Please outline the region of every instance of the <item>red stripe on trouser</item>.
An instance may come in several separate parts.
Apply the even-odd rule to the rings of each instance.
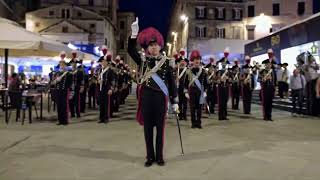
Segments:
[[[241,96],[243,100],[244,94],[244,85],[242,85],[241,88]]]
[[[108,108],[107,106],[108,119],[110,118],[110,95],[108,93]]]
[[[243,110],[245,114],[245,108],[244,95],[244,85],[242,85],[241,88],[241,95],[243,102]]]
[[[66,119],[69,124],[69,113],[70,109],[69,108],[69,97],[70,93],[68,89],[67,92],[66,103],[67,107],[66,112],[66,118],[68,119]]]
[[[263,117],[266,118],[265,116],[265,112],[264,99],[264,89],[262,84],[261,89],[261,97],[262,105]]]
[[[220,102],[219,89],[219,84],[216,88],[217,95],[218,107],[218,112],[220,112]]]

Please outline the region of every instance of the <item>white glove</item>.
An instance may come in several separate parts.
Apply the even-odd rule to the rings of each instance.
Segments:
[[[178,104],[173,104],[172,107],[173,111],[177,113],[179,111],[179,107]]]
[[[136,16],[136,20],[132,23],[131,27],[132,33],[131,34],[131,38],[136,38],[139,32],[139,31],[138,16],[137,18]]]
[[[205,91],[203,94],[204,98],[208,97],[207,96],[207,93]]]
[[[188,99],[190,99],[190,97],[188,93],[185,93],[185,97]]]

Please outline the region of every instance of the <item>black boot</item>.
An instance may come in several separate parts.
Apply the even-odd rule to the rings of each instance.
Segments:
[[[153,159],[147,159],[147,160],[144,165],[145,167],[149,167],[152,166],[152,165],[154,161]]]

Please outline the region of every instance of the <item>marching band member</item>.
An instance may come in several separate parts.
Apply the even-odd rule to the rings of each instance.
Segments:
[[[69,89],[71,88],[72,82],[72,75],[71,73],[67,71],[67,64],[64,59],[66,56],[65,52],[62,51],[60,54],[61,59],[59,63],[59,71],[54,82],[56,85],[57,97],[56,99],[57,103],[58,123],[57,125],[66,125],[70,122],[68,122],[69,104]]]
[[[275,79],[276,76],[272,68],[273,64],[271,61],[264,61],[265,67],[265,69],[261,70],[260,73],[258,80],[259,81],[261,85],[261,89],[260,93],[261,97],[262,105],[264,120],[269,121],[273,121],[272,118],[272,105],[275,91],[276,77]]]
[[[200,51],[195,50],[191,52],[190,61],[193,62],[193,67],[189,70],[186,78],[185,85],[186,89],[184,91],[186,96],[190,103],[191,118],[191,122],[192,124],[191,128],[197,128],[202,129],[201,122],[202,110],[202,106],[205,102],[205,98],[207,97],[207,74],[204,68],[202,68],[201,63],[201,56],[199,52]]]
[[[242,66],[242,73],[240,78],[241,82],[241,90],[243,101],[243,108],[244,114],[250,114],[251,112],[251,108],[252,92],[254,88],[254,77],[252,73],[252,68],[250,65],[251,60],[249,56],[246,56],[245,59],[245,65]]]
[[[165,164],[163,153],[165,120],[167,112],[168,98],[170,98],[171,103],[175,112],[178,112],[178,100],[175,79],[176,79],[173,74],[173,67],[170,65],[170,61],[167,57],[163,56],[160,50],[164,45],[164,41],[162,36],[159,31],[151,27],[144,30],[138,35],[139,30],[138,19],[136,17],[136,21],[131,25],[132,33],[128,43],[128,53],[137,64],[142,75],[139,80],[138,95],[138,106],[137,119],[140,124],[144,126],[144,133],[147,151],[147,160],[145,163],[145,167],[150,167],[155,161],[160,166],[166,165]],[[138,37],[138,42],[145,50],[146,55],[139,53],[136,47],[137,43],[137,35]],[[154,152],[153,135],[153,130],[155,126],[157,130],[156,139],[156,152]]]

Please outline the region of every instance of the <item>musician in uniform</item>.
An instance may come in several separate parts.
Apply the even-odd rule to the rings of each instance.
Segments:
[[[98,123],[108,123],[111,116],[110,112],[111,101],[110,97],[112,94],[115,86],[115,82],[114,73],[111,68],[110,65],[107,60],[107,57],[104,58],[99,60],[102,66],[98,79],[99,83],[99,110],[100,112],[99,119]]]
[[[162,55],[160,51],[164,44],[163,38],[159,31],[151,27],[144,30],[138,35],[139,30],[138,19],[136,17],[136,21],[131,25],[132,31],[131,37],[129,38],[128,45],[128,53],[137,64],[143,75],[141,80],[139,80],[138,91],[138,106],[137,119],[140,125],[144,125],[144,133],[147,153],[145,167],[150,167],[155,161],[160,166],[165,165],[164,156],[163,157],[164,132],[165,120],[167,111],[168,99],[169,97],[171,102],[173,111],[178,113],[178,102],[177,91],[175,82],[175,78],[173,74],[173,68],[170,64],[170,60],[166,57]],[[141,47],[145,49],[146,55],[140,54],[139,53],[136,47],[137,43],[137,35],[138,37],[138,41]],[[157,130],[156,135],[156,152],[154,152],[153,135],[153,130],[155,126]]]
[[[187,108],[188,100],[185,96],[184,90],[185,88],[185,81],[187,76],[188,64],[189,60],[188,59],[184,57],[185,52],[182,49],[180,52],[180,58],[179,56],[176,60],[177,64],[177,73],[178,83],[177,83],[179,99],[179,109],[180,107],[179,118],[181,120],[187,120]]]
[[[89,77],[89,87],[88,94],[89,108],[91,108],[95,109],[96,107],[96,95],[97,81],[97,77],[95,73],[95,68],[93,66],[93,62],[91,62],[91,65]]]
[[[239,60],[237,59],[235,59],[234,62],[235,63],[233,67],[232,68],[232,87],[231,93],[232,91],[232,109],[235,110],[239,110],[240,91],[240,81],[239,75],[240,77],[240,71]]]
[[[207,97],[207,74],[204,68],[202,67],[201,62],[201,56],[199,52],[200,51],[195,50],[191,52],[190,61],[193,62],[193,67],[188,71],[185,83],[185,96],[189,99],[190,105],[191,117],[191,121],[192,125],[191,128],[197,128],[202,129],[201,122],[202,110],[202,106],[205,102],[205,98]]]
[[[72,54],[73,58],[71,59],[69,63],[72,67],[72,73],[71,71],[73,81],[71,91],[72,89],[71,93],[72,93],[69,98],[69,102],[71,117],[75,117],[75,113],[78,119],[80,116],[80,91],[83,91],[84,87],[84,79],[83,74],[82,72],[78,70],[77,65],[79,62],[76,58],[77,57],[77,53],[74,51]]]
[[[274,71],[275,71],[276,65],[277,63],[275,58],[274,53],[272,49],[268,49],[267,53],[268,55],[268,59],[265,60],[261,63],[264,64],[271,63],[271,66]],[[277,72],[273,72],[274,74]]]
[[[261,88],[260,94],[262,103],[264,120],[267,121],[273,121],[272,118],[272,105],[275,92],[276,76],[272,68],[273,64],[272,62],[268,61],[264,61],[265,67],[265,69],[261,70],[259,76],[258,81],[260,82]]]
[[[215,106],[217,99],[217,83],[216,79],[217,67],[215,63],[216,63],[214,57],[210,57],[210,63],[208,63],[205,67],[207,70],[208,68],[208,78],[207,83],[208,81],[207,98],[207,103],[209,108],[208,111],[210,111],[209,113],[215,114]]]
[[[250,66],[251,58],[248,56],[246,56],[245,59],[245,65],[242,66],[242,73],[240,78],[241,82],[241,92],[243,100],[243,108],[244,114],[250,114],[251,112],[251,108],[252,92],[254,88],[254,77],[252,73],[254,67]]]
[[[222,68],[217,72],[217,93],[218,109],[219,113],[218,114],[218,118],[220,121],[223,120],[229,120],[227,117],[227,105],[229,97],[229,91],[231,79],[230,80],[231,75],[228,68],[229,62],[226,58],[228,57],[228,51],[226,51],[224,56],[226,57],[222,59],[219,61],[218,67],[220,63]]]
[[[65,52],[61,52],[60,55],[61,59],[59,63],[59,69],[61,69],[57,73],[56,80],[55,78],[54,82],[56,85],[57,98],[56,99],[57,103],[58,123],[57,125],[67,125],[68,123],[69,103],[69,91],[71,87],[72,83],[72,75],[71,73],[67,71],[67,65],[64,59],[66,56]]]
[[[89,77],[87,73],[86,72],[85,68],[86,68],[83,64],[83,59],[82,57],[79,61],[78,71],[81,73],[82,73],[83,79],[83,87],[84,88],[80,89],[80,113],[85,113],[86,105],[87,94],[89,85]]]

